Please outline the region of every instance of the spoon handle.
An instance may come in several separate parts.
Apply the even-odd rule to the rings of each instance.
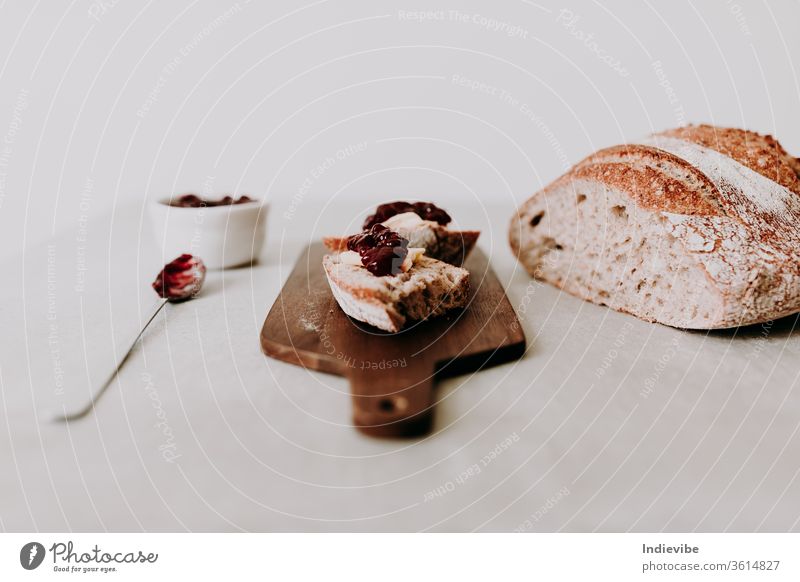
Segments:
[[[53,420],[56,421],[67,422],[77,420],[85,416],[93,410],[97,402],[106,391],[116,377],[118,373],[129,357],[145,331],[158,314],[169,301],[168,299],[160,299],[153,307],[153,311],[149,318],[131,343],[127,351],[108,378],[92,396],[90,401],[80,409],[70,412],[63,410],[55,414]]]

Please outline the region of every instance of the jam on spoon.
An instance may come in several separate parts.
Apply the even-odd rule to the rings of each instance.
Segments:
[[[205,279],[206,268],[202,260],[189,254],[183,254],[165,266],[152,284],[153,288],[161,298],[175,302],[185,301],[191,298],[199,292]]]

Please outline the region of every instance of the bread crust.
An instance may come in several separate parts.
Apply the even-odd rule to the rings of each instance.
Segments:
[[[665,131],[661,135],[684,140],[712,149],[735,160],[741,164],[771,180],[775,181],[800,196],[800,160],[788,154],[778,141],[770,135],[761,135],[756,132],[733,128],[723,128],[710,125],[692,125]]]
[[[679,157],[654,147],[643,145],[629,144],[600,150],[576,166],[564,179],[585,178],[598,180],[610,186],[625,189],[638,204],[646,209],[696,215],[719,215],[723,213],[718,198],[718,192],[713,182],[701,172]]]
[[[535,274],[543,251],[532,242],[536,219],[542,200],[550,196],[586,196],[585,192],[602,189],[623,194],[634,209],[663,223],[663,238],[678,241],[687,260],[705,273],[709,283],[708,292],[717,308],[713,317],[704,322],[692,322],[685,327],[722,328],[763,322],[800,311],[800,162],[786,152],[774,138],[743,130],[702,125],[675,129],[656,134],[639,143],[608,148],[591,155],[523,204],[512,219],[509,238],[512,249],[529,272]],[[673,297],[664,317],[645,317],[632,302],[623,302],[613,308],[674,326],[672,313],[680,309],[682,297]],[[543,278],[563,288],[569,275],[549,273]],[[580,286],[568,285],[574,293],[593,300],[590,293],[581,293]]]

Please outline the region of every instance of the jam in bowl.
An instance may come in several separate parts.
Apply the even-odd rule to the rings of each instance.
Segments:
[[[161,249],[165,260],[187,253],[201,257],[208,269],[220,269],[248,265],[258,258],[264,239],[268,204],[248,195],[227,194],[204,196],[188,193],[176,195],[150,203],[150,216],[157,244]]]

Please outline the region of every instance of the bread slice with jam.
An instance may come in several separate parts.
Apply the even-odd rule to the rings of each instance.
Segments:
[[[323,257],[323,264],[333,295],[345,313],[355,319],[389,332],[398,332],[410,321],[420,321],[466,305],[469,292],[469,272],[462,268],[425,256],[425,248],[409,246],[409,240],[380,223],[376,223],[370,229],[345,239],[345,250]]]
[[[443,314],[452,309],[467,306],[470,279],[468,270],[422,255],[418,257],[407,271],[385,276],[375,276],[362,266],[343,261],[341,254],[325,255],[323,264],[333,295],[344,312],[352,318],[389,332],[399,332],[409,321],[418,321]]]

